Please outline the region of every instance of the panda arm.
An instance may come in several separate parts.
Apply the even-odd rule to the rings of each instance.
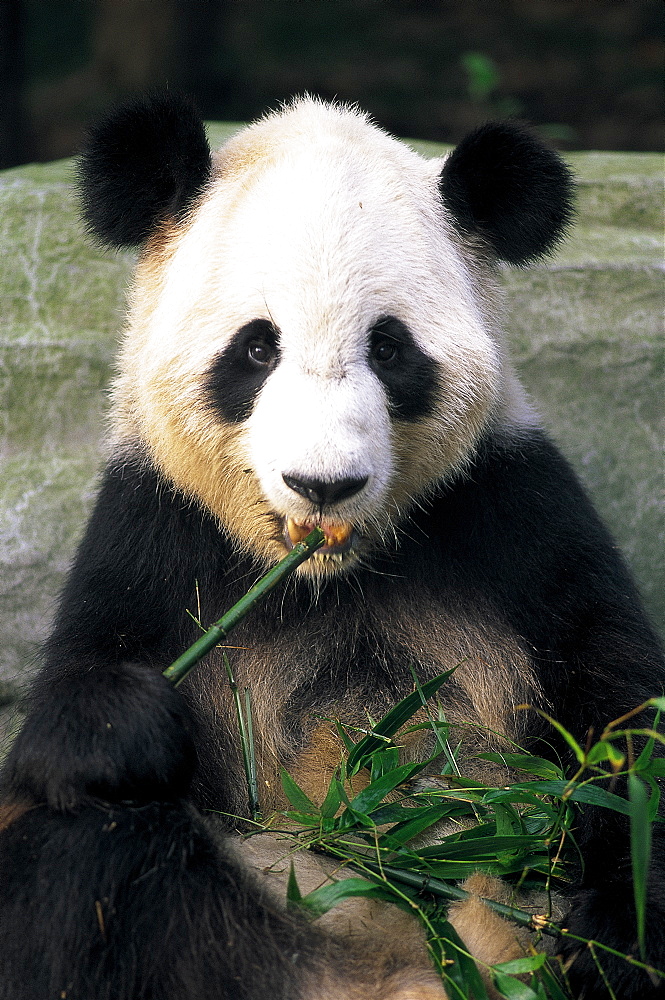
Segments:
[[[276,903],[194,809],[186,804],[156,802],[141,806],[94,804],[81,806],[74,815],[34,807],[0,833],[0,1000],[38,1000],[63,996],[75,1000],[199,1000],[307,1000],[369,998],[396,1000],[405,994],[391,988],[391,970],[317,930],[306,919]],[[437,1000],[443,995],[433,988],[422,996]],[[401,975],[417,977],[418,969],[405,969]]]
[[[108,469],[63,596],[42,669],[33,688],[26,719],[1,773],[4,808],[0,807],[0,1000],[32,1000],[60,996],[114,1000],[197,1000],[201,997],[293,1000],[310,994],[308,984],[326,964],[343,979],[345,957],[302,920],[273,904],[227,851],[218,835],[186,800],[195,758],[192,722],[184,699],[160,674],[187,635],[186,590],[203,532],[217,530],[148,472],[125,467]]]
[[[483,592],[530,654],[542,694],[541,705],[585,746],[588,736],[598,739],[606,724],[665,690],[665,666],[661,647],[641,608],[639,596],[621,557],[568,464],[543,434],[536,432],[515,441],[488,445],[464,483],[441,500],[437,514],[438,532],[463,592]],[[585,806],[579,810],[574,833],[583,855],[583,869],[572,893],[565,926],[579,937],[596,939],[624,953],[637,954],[628,817],[609,810]],[[647,951],[650,962],[665,970],[665,845],[659,824],[653,828],[653,845],[647,904]],[[579,952],[569,972],[572,985],[587,997],[606,996],[592,955],[585,946],[569,939],[562,947],[567,956]],[[621,959],[598,952],[610,980],[621,997],[650,997],[648,980]],[[540,739],[555,746],[572,771],[577,767],[568,747],[552,730],[543,732],[541,719],[533,712],[526,715],[527,737],[536,752]],[[635,726],[653,724],[650,714],[633,722]],[[613,783],[612,792],[623,794],[619,783]]]
[[[316,929],[304,918],[285,909],[251,876],[238,851],[229,851],[218,825],[203,817],[186,798],[195,761],[194,728],[183,697],[161,677],[161,670],[196,632],[185,611],[194,596],[198,554],[206,553],[200,579],[204,587],[221,576],[229,551],[213,522],[159,482],[153,472],[126,467],[108,470],[63,597],[42,671],[35,684],[26,721],[9,754],[1,779],[5,809],[0,808],[0,1000],[41,1000],[49,996],[99,1000],[265,1000],[318,1000],[325,997],[347,1000],[361,996],[395,1000],[413,992],[436,1000],[444,995],[434,973],[383,954],[377,958]]]
[[[87,799],[175,800],[187,792],[196,760],[192,721],[184,698],[161,676],[161,671],[191,640],[195,627],[185,612],[194,594],[196,574],[195,560],[207,533],[216,530],[182,499],[161,485],[153,472],[125,466],[107,470],[91,519],[76,557],[46,649],[45,663],[32,688],[25,723],[11,749],[1,776],[6,795],[18,801],[45,802],[57,809],[72,809]]]
[[[639,596],[615,544],[567,462],[542,432],[528,431],[512,440],[491,440],[482,447],[475,465],[453,488],[442,493],[422,529],[431,537],[435,535],[444,571],[440,578],[470,599],[480,594],[530,655],[546,708],[584,745],[590,726],[597,738],[607,723],[665,690],[665,664],[661,645],[643,612]],[[534,714],[534,727],[541,729]]]

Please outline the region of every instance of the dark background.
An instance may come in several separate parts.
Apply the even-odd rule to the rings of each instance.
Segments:
[[[85,124],[122,97],[164,84],[194,93],[200,110],[207,119],[247,120],[295,93],[308,92],[357,102],[390,131],[403,136],[453,142],[477,124],[492,117],[516,115],[528,119],[563,149],[659,150],[663,142],[663,34],[665,6],[661,0],[299,0],[0,0],[0,166],[67,156],[77,150]]]

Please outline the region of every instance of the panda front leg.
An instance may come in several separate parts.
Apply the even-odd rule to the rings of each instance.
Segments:
[[[570,895],[569,911],[562,923],[568,933],[562,940],[562,952],[573,994],[586,1000],[603,1000],[608,994],[606,981],[622,1000],[653,1000],[662,995],[663,981],[626,961],[626,954],[639,962],[630,821],[627,815],[596,806],[581,805],[572,832],[582,860],[580,876]],[[569,657],[572,677],[556,691],[551,677],[545,690],[553,704],[558,692],[561,704],[557,716],[582,745],[597,741],[609,723],[646,700],[662,685],[663,669],[659,644],[642,615],[634,591],[618,561],[609,566],[620,596],[613,605],[600,588],[609,575],[602,565],[596,573],[595,593],[591,586],[587,617],[575,640],[575,655]],[[652,825],[651,858],[647,881],[645,961],[653,967],[665,972],[665,841],[660,820]],[[595,778],[598,786],[628,799],[627,780],[609,775],[601,782],[599,773]],[[646,713],[629,721],[629,726],[648,729],[653,725],[653,715]],[[635,757],[640,753],[641,745],[636,737],[627,749]],[[576,772],[579,762],[569,758],[570,773]],[[607,563],[617,559],[607,546]],[[588,942],[599,942],[594,951]],[[656,743],[655,754],[663,752]]]
[[[28,810],[0,834],[0,934],[2,939],[0,997],[15,1000],[64,999],[79,1000],[162,1000],[240,997],[307,997],[318,966],[324,967],[325,948],[310,931],[274,907],[270,908],[239,867],[231,865],[217,850],[199,816],[182,804],[156,802],[138,806],[99,804],[84,805],[74,814],[52,812],[39,805]]]
[[[463,572],[476,592],[485,593],[531,652],[533,671],[541,690],[533,700],[570,732],[581,747],[592,746],[610,724],[665,689],[665,662],[659,640],[644,617],[636,590],[610,536],[599,520],[570,467],[540,431],[515,442],[495,442],[479,460],[474,472],[433,509],[432,519],[441,539],[441,549]],[[568,893],[569,905],[563,924],[571,934],[562,940],[562,953],[575,998],[605,1000],[610,995],[602,975],[611,983],[618,998],[644,1000],[662,995],[662,984],[620,956],[628,954],[639,960],[628,817],[580,803],[573,832],[582,860]],[[651,965],[665,971],[665,853],[660,823],[655,823],[648,885],[646,958]],[[518,740],[532,752],[550,758],[553,745],[569,776],[575,775],[581,762],[554,729],[543,729],[540,715],[519,712],[519,725],[526,727]],[[602,786],[620,796],[627,792],[610,772]],[[653,714],[628,720],[636,728],[653,726]],[[599,783],[601,776],[587,770],[583,778]],[[585,941],[601,942],[593,954]],[[636,738],[631,749],[636,756],[640,751]]]
[[[0,1000],[202,1000],[266,1000],[447,1000],[437,975],[421,962],[391,960],[390,954],[367,955],[361,945],[320,931],[276,901],[252,877],[247,864],[227,852],[196,810],[185,801],[136,803],[92,801],[69,813],[26,803],[14,811],[0,837]]]
[[[309,984],[335,965],[334,949],[306,925],[268,902],[239,865],[226,858],[195,809],[186,802],[193,750],[183,699],[145,665],[124,664],[102,672],[97,693],[90,674],[57,681],[50,692],[41,678],[30,714],[4,771],[7,827],[0,834],[0,998],[34,1000],[66,997],[75,1000],[117,1000],[248,997],[308,997]]]
[[[663,896],[665,873],[663,865],[655,861],[651,867],[646,907],[646,961],[662,975],[644,973],[630,966],[624,958],[616,958],[601,947],[592,952],[586,940],[596,941],[622,955],[628,954],[639,962],[640,954],[635,933],[635,907],[632,889],[620,875],[609,877],[603,888],[592,888],[577,892],[565,925],[569,934],[578,936],[576,940],[569,936],[563,951],[573,995],[595,1000],[606,997],[607,991],[598,966],[603,968],[603,977],[611,984],[616,996],[631,1000],[655,1000],[663,995],[662,974],[665,970],[662,957],[665,952],[665,911]],[[658,848],[661,852],[665,846],[661,843]]]
[[[173,603],[184,602],[183,584],[192,568],[187,532],[197,534],[195,519],[179,516],[180,507],[151,475],[109,470],[63,597],[42,670],[33,687],[25,721],[1,772],[5,828],[0,835],[0,996],[16,998],[129,998],[299,996],[313,949],[307,933],[274,907],[268,909],[240,868],[223,857],[196,811],[186,801],[197,757],[190,714],[183,697],[164,680],[156,663],[174,639]]]
[[[572,833],[582,859],[581,874],[570,894],[570,907],[562,923],[568,933],[562,942],[562,952],[573,994],[586,1000],[603,1000],[608,994],[606,981],[622,1000],[653,1000],[662,995],[664,981],[625,961],[626,954],[639,962],[630,821],[628,816],[603,807],[580,805]],[[566,683],[558,717],[583,746],[599,739],[608,723],[645,701],[662,686],[663,670],[659,644],[642,615],[633,590],[620,565],[611,566],[613,578],[624,586],[613,607],[598,583],[591,597],[587,619],[576,637],[573,680]],[[646,926],[644,959],[662,973],[665,969],[665,843],[661,820],[652,825],[651,857],[646,886]],[[598,786],[628,799],[627,780],[609,775],[602,781],[596,775]],[[653,724],[652,713],[631,719],[628,726],[649,729]],[[626,750],[636,758],[640,751],[641,744],[636,737]],[[598,582],[608,578],[601,566],[595,575]],[[571,774],[577,770],[578,761],[569,760]],[[594,950],[587,942],[600,942]],[[663,752],[656,743],[655,755]]]
[[[266,893],[239,858],[231,856],[187,797],[198,756],[196,728],[184,698],[161,675],[161,669],[180,649],[188,628],[187,608],[201,553],[214,562],[210,533],[221,550],[217,527],[159,482],[153,473],[125,466],[108,471],[62,599],[43,668],[34,685],[24,726],[13,744],[0,776],[3,807],[0,812],[0,1000],[225,1000],[229,998],[302,1000],[441,1000],[445,992],[431,971],[373,959],[289,913]]]
[[[6,798],[31,805],[44,804],[58,812],[71,812],[95,799],[111,802],[179,801],[188,791],[196,761],[193,721],[182,696],[161,676],[162,660],[186,636],[182,622],[186,612],[188,580],[194,570],[187,532],[195,530],[185,515],[181,517],[174,497],[161,487],[154,474],[124,467],[106,471],[95,507],[65,587],[45,653],[45,662],[30,691],[25,722],[9,753],[1,776]]]
[[[610,983],[615,995],[623,1000],[645,1000],[662,996],[663,978],[645,972],[626,961],[626,954],[639,961],[641,957],[637,939],[637,926],[628,817],[589,807],[579,816],[574,832],[584,860],[581,881],[570,895],[568,912],[562,923],[566,933],[561,942],[561,953],[573,995],[588,1000],[603,1000],[608,994],[606,982]],[[646,889],[646,911],[645,956],[647,963],[665,973],[665,841],[660,823],[652,827],[651,860]]]

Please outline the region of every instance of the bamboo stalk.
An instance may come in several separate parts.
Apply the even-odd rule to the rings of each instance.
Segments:
[[[322,529],[316,527],[304,539],[293,547],[292,551],[267,573],[234,605],[162,673],[176,686],[180,684],[197,663],[215,646],[224,640],[228,634],[262,598],[316,551],[325,542],[325,535]]]
[[[224,651],[223,660],[234,702],[239,729],[244,768],[247,783],[249,812],[252,819],[257,822],[260,818],[260,808],[252,723],[251,708],[251,701],[249,689],[245,689],[245,708],[243,709],[239,690],[234,677],[229,659]]]
[[[250,688],[245,688],[245,725],[247,734],[246,767],[246,776],[248,788],[249,806],[251,818],[256,821],[260,818],[260,803],[258,791],[258,783],[255,751]]]
[[[408,871],[397,867],[364,860],[355,866],[360,870],[367,869],[384,880],[401,883],[442,898],[455,901],[465,901],[473,897],[469,892],[439,879]],[[552,936],[557,936],[560,932],[552,923],[542,918],[484,897],[477,897],[485,904],[499,915],[531,930],[537,929]]]

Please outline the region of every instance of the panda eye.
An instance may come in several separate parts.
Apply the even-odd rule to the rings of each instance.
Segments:
[[[247,353],[250,360],[256,365],[263,367],[270,365],[275,359],[277,355],[276,345],[264,339],[252,339],[247,346]]]
[[[382,337],[376,339],[372,346],[371,352],[373,360],[382,365],[387,365],[396,361],[399,353],[399,345],[395,340],[386,337]]]

